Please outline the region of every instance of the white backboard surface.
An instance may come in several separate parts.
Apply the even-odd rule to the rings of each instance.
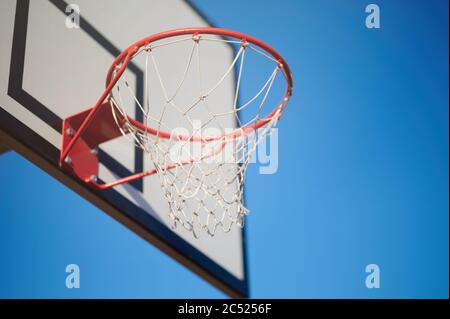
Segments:
[[[66,9],[69,3],[61,0],[2,0],[0,4],[0,37],[2,41],[0,48],[0,130],[2,142],[18,152],[153,244],[232,296],[248,296],[248,289],[246,273],[244,231],[236,226],[230,233],[218,232],[214,238],[206,235],[196,239],[181,227],[174,230],[169,227],[167,219],[168,207],[157,176],[153,176],[106,191],[93,191],[82,182],[60,169],[58,163],[60,149],[62,120],[93,105],[103,91],[106,73],[115,56],[132,43],[151,34],[180,27],[209,26],[208,21],[188,2],[180,0],[160,0],[156,1],[140,0],[125,1],[119,0],[76,0],[81,15],[80,28],[67,28],[66,17],[73,11]],[[102,146],[99,155],[101,163],[99,177],[104,181],[147,169],[149,164],[144,154],[126,140],[120,138]],[[234,97],[234,80],[232,76],[224,85],[221,98],[224,102]],[[233,49],[229,47],[217,51],[224,65],[230,65],[233,58]],[[135,84],[142,80],[143,71],[141,65],[135,64],[131,70]],[[166,62],[176,61],[180,52],[176,50],[165,55]]]

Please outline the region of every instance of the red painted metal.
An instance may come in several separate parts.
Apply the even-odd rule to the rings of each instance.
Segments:
[[[74,115],[64,120],[63,125],[63,134],[62,149],[60,157],[60,166],[69,170],[95,188],[103,190],[121,184],[130,182],[156,173],[156,169],[131,175],[106,184],[98,184],[92,176],[98,176],[98,160],[96,154],[91,151],[97,148],[99,144],[115,138],[121,135],[112,116],[110,106],[107,99],[111,91],[138,50],[158,40],[183,35],[198,35],[207,34],[233,38],[240,40],[242,44],[249,43],[256,45],[274,58],[283,73],[287,83],[284,96],[271,113],[257,122],[247,126],[239,128],[226,135],[227,140],[236,138],[243,134],[247,134],[267,124],[279,111],[279,117],[292,94],[293,81],[289,66],[281,55],[269,45],[258,39],[240,32],[220,28],[198,27],[171,30],[155,34],[145,38],[133,44],[126,49],[114,60],[107,73],[105,90],[92,108]],[[155,130],[134,119],[129,118],[133,125],[150,134],[169,139],[199,141],[213,141],[224,137],[223,135],[205,136],[186,136],[182,135],[174,136],[167,132]],[[66,129],[71,129],[75,132],[73,136],[66,134]],[[181,164],[173,164],[166,166],[167,170]],[[183,164],[191,163],[193,159],[180,163]]]
[[[80,138],[74,145],[65,161],[61,162],[62,167],[73,172],[77,176],[84,180],[88,179],[92,176],[98,176],[98,159],[93,150],[96,148],[86,140]],[[65,149],[73,139],[72,132],[75,132],[79,126],[77,123],[77,115],[72,122],[70,118],[63,121],[63,128],[62,149]]]

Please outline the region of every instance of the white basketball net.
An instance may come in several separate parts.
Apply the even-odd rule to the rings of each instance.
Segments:
[[[170,207],[169,218],[170,223],[174,228],[179,224],[198,237],[202,230],[213,237],[218,228],[228,233],[234,224],[243,227],[244,217],[248,212],[244,205],[243,189],[245,174],[250,159],[260,141],[268,135],[282,112],[284,105],[275,110],[267,120],[255,133],[249,127],[264,118],[263,109],[280,67],[272,57],[250,44],[206,35],[199,36],[191,35],[164,41],[160,40],[139,49],[131,61],[142,59],[141,63],[144,74],[142,99],[138,98],[130,80],[133,76],[127,70],[121,77],[110,94],[109,100],[116,123],[124,136],[131,138],[134,143],[145,151],[158,173],[164,194]],[[270,60],[275,67],[256,95],[243,104],[239,104],[239,92],[244,71],[245,53],[250,50]],[[224,43],[231,43],[239,47],[230,65],[211,84],[207,84],[203,72],[210,72],[201,63],[202,47],[206,42],[224,46]],[[183,61],[184,66],[179,78],[170,78],[175,83],[171,87],[167,83],[159,59],[168,59],[163,52],[159,58],[156,52],[165,47],[170,46],[181,51],[177,45],[183,43],[188,44],[187,56]],[[220,94],[220,87],[229,85],[233,83],[235,94],[231,101],[221,100],[222,105],[218,109],[216,101],[211,102],[213,95]],[[144,126],[140,127],[127,115],[134,110],[136,104]],[[238,113],[253,106],[252,117],[249,121],[242,123]],[[160,136],[162,131],[170,133],[170,138]],[[233,79],[235,69],[237,73],[237,80]]]

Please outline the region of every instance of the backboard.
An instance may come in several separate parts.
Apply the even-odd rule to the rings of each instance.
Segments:
[[[0,2],[0,37],[3,41],[0,50],[0,143],[16,151],[151,243],[231,296],[248,297],[248,287],[245,261],[245,238],[243,229],[236,227],[229,233],[217,233],[215,237],[203,236],[198,239],[182,228],[173,229],[168,226],[167,216],[169,208],[162,192],[158,178],[153,176],[104,191],[94,190],[59,167],[62,120],[93,105],[103,90],[106,72],[115,57],[132,43],[151,34],[175,28],[193,26],[210,26],[208,22],[188,1],[176,0],[153,1],[141,0],[126,1],[116,0],[76,0],[80,15],[79,27],[66,22],[75,9],[63,0],[6,0]],[[105,180],[128,175],[145,170],[148,164],[142,151],[119,138],[100,147],[98,155],[100,163],[99,178]],[[235,80],[231,76],[224,84],[221,99],[230,101],[234,96]],[[144,80],[142,66],[136,63],[130,68],[135,84]],[[226,65],[233,60],[233,51],[230,46],[217,52]],[[169,61],[176,61],[178,51],[174,50],[163,57]],[[135,92],[138,97],[143,92]]]

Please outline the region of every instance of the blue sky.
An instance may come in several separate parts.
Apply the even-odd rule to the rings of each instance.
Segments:
[[[448,1],[376,1],[381,10],[381,29],[368,29],[364,26],[366,1],[218,1],[196,0],[194,2],[216,26],[239,30],[263,39],[277,49],[291,65],[295,84],[294,96],[279,124],[279,170],[275,175],[260,175],[256,166],[249,167],[246,189],[247,205],[251,211],[247,226],[251,297],[324,298],[378,298],[383,297],[448,298],[448,250],[449,106],[448,81]],[[0,297],[225,297],[220,292],[135,235],[55,180],[13,152],[0,155],[0,193],[2,201],[0,219]],[[69,290],[64,287],[64,266],[73,262],[78,263],[83,271],[82,288]],[[366,264],[378,264],[381,271],[381,289],[367,289],[364,285]]]

